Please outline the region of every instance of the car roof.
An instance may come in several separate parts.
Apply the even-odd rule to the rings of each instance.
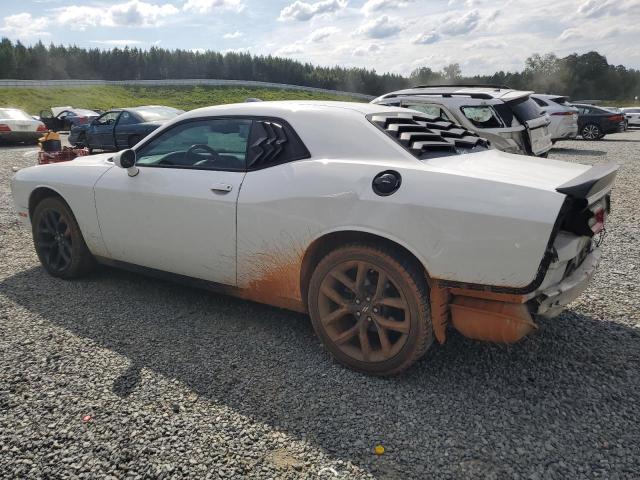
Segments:
[[[453,85],[445,86],[420,86],[396,91],[386,94],[381,98],[387,98],[395,96],[409,96],[432,95],[455,95],[468,96],[480,98],[511,99],[519,97],[532,95],[533,91],[521,91],[501,86],[483,86],[481,85],[473,86]]]
[[[56,107],[51,107],[50,109],[53,115],[56,116],[60,113],[67,110],[71,110],[74,108],[71,106],[60,106]]]
[[[181,116],[181,118],[197,117],[209,115],[224,115],[277,116],[288,116],[295,115],[298,111],[322,110],[335,113],[346,112],[358,113],[365,115],[387,111],[398,111],[398,107],[388,107],[367,103],[332,101],[296,100],[289,101],[272,101],[239,103],[205,107],[189,111]]]

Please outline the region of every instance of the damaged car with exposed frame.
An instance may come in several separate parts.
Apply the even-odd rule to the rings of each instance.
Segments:
[[[32,232],[36,252],[47,273],[65,279],[82,277],[100,263],[183,282],[241,298],[309,314],[317,335],[335,360],[355,370],[375,375],[395,374],[414,364],[434,342],[444,343],[450,327],[473,339],[512,343],[536,329],[536,317],[554,317],[586,288],[601,257],[600,247],[617,167],[613,165],[590,166],[511,154],[487,148],[487,141],[457,124],[403,108],[344,102],[291,101],[247,103],[203,108],[186,113],[164,124],[132,149],[23,169],[15,174],[11,185],[18,216]]]
[[[549,127],[551,123],[550,117],[543,112],[531,96],[532,91],[521,91],[498,85],[437,85],[433,86],[418,86],[403,90],[388,93],[372,100],[374,104],[404,107],[457,123],[467,129],[476,133],[489,141],[492,147],[505,152],[546,157],[553,145]]]

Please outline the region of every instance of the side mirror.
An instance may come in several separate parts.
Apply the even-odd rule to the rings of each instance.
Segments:
[[[136,176],[139,172],[139,170],[136,166],[136,154],[134,150],[130,149],[126,149],[116,153],[113,158],[114,164],[120,168],[126,169],[129,176],[132,177]]]

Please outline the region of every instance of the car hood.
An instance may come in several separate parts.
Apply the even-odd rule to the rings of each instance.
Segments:
[[[510,154],[496,150],[489,150],[482,152],[436,158],[425,161],[425,166],[433,171],[510,184],[551,191],[555,191],[557,187],[573,179],[591,168],[585,165],[529,156]]]

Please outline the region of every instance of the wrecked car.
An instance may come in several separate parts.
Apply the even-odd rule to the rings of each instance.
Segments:
[[[74,127],[89,123],[100,115],[99,113],[93,110],[65,106],[63,107],[53,107],[41,111],[39,116],[41,121],[47,126],[48,130],[56,132],[63,131],[69,131]]]
[[[449,325],[472,338],[497,342],[515,342],[536,328],[536,316],[555,316],[586,288],[600,259],[599,240],[610,208],[610,195],[617,169],[615,165],[590,166],[511,154],[489,149],[485,140],[458,125],[403,108],[344,102],[289,101],[245,103],[204,108],[185,113],[160,127],[132,149],[19,170],[10,184],[19,218],[32,230],[36,252],[47,273],[65,279],[84,276],[100,263],[185,282],[238,297],[309,314],[316,333],[333,357],[348,367],[374,375],[390,375],[410,367],[436,341],[444,343]]]
[[[371,101],[379,105],[399,106],[415,110],[460,124],[465,128],[476,133],[490,141],[492,147],[505,152],[546,157],[552,146],[552,138],[549,132],[550,117],[544,113],[530,96],[534,92],[515,90],[505,86],[495,85],[442,85],[438,86],[419,86],[386,94]]]
[[[115,151],[133,147],[143,138],[169,120],[174,118],[185,111],[170,107],[153,105],[123,109],[114,109],[106,112],[88,123],[76,126],[71,129],[68,140],[74,146],[88,148],[91,153],[96,149],[107,151]]]

